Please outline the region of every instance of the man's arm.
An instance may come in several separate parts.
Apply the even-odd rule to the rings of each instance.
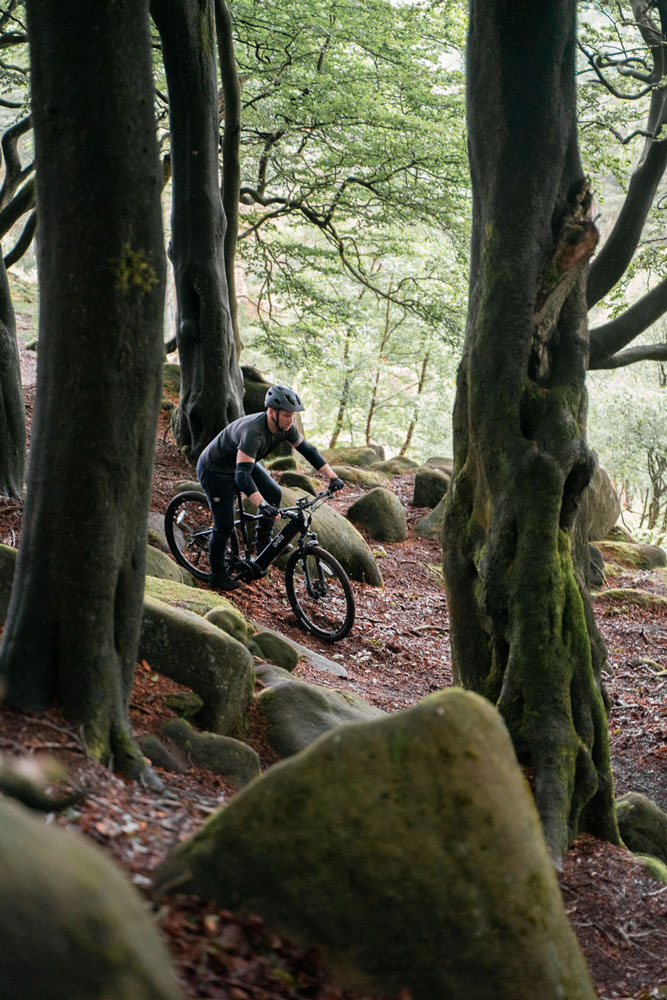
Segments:
[[[250,456],[239,450],[236,457],[235,482],[238,488],[245,493],[254,505],[259,508],[264,499],[257,489],[251,474],[255,464],[255,458]]]
[[[316,471],[322,473],[328,483],[337,478],[336,474],[316,448],[308,443],[301,434],[298,441],[294,445],[295,449],[306,458]]]

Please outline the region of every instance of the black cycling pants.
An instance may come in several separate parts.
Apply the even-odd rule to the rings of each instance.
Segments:
[[[197,476],[207,496],[213,517],[213,530],[209,545],[209,559],[212,573],[218,573],[224,570],[224,552],[234,526],[235,508],[235,501],[237,490],[233,473],[219,473],[205,466],[200,459],[197,466]],[[282,501],[282,491],[263,466],[256,464],[250,474],[257,489],[267,503],[279,507]],[[269,518],[261,518],[257,523],[256,535],[258,542],[263,547],[268,541],[272,533],[274,522]]]

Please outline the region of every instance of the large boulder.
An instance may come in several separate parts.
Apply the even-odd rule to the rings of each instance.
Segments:
[[[667,864],[667,814],[643,794],[631,792],[621,797],[616,801],[616,807],[619,829],[624,843],[634,853],[652,856]]]
[[[346,465],[333,465],[332,468],[336,475],[347,484],[358,485],[365,489],[369,489],[379,486],[386,485],[389,480],[385,474],[374,472],[364,468]]]
[[[367,446],[363,447],[341,447],[325,452],[325,456],[330,465],[346,465],[360,467],[367,467],[378,461],[384,459],[384,452],[373,446]]]
[[[226,609],[241,615],[230,601],[222,595],[205,587],[195,587],[172,581],[147,576],[145,583],[145,596],[182,609],[190,611],[203,617],[215,608]]]
[[[196,766],[204,768],[225,778],[237,786],[242,786],[246,784],[260,773],[260,763],[258,753],[245,743],[230,737],[207,732],[200,732],[193,728],[184,718],[170,719],[160,730],[161,737],[183,754],[187,760]]]
[[[392,475],[403,474],[418,468],[418,462],[403,456],[396,456],[388,460],[374,463],[371,470]]]
[[[0,940],[0,996],[9,1000],[114,1000],[177,1000],[181,995],[171,968],[169,957],[142,898],[118,868],[101,851],[78,835],[44,823],[22,807],[0,800]]]
[[[288,470],[281,473],[280,479],[281,484],[289,487],[298,488],[314,496],[318,492],[324,488],[324,483],[302,472]]]
[[[302,944],[321,946],[330,969],[353,990],[395,995],[405,988],[414,1000],[469,997],[478,1000],[557,998],[595,1000],[585,962],[567,918],[532,797],[500,715],[487,700],[457,688],[430,697],[415,708],[371,722],[340,727],[320,738],[311,748],[270,769],[216,813],[192,839],[180,845],[158,874],[158,885],[214,899],[223,907],[263,916],[270,928]]]
[[[662,547],[655,545],[615,541],[599,540],[598,546],[605,560],[614,562],[622,566],[637,570],[648,570],[667,566],[667,552]]]
[[[382,487],[376,487],[354,502],[347,510],[347,518],[363,527],[374,540],[386,542],[401,542],[407,537],[407,522],[405,512],[399,499],[394,493]]]
[[[446,473],[450,477],[453,475],[454,459],[446,457],[434,456],[425,460],[424,465],[428,467],[435,468]]]
[[[209,622],[190,612],[170,607],[158,601],[145,598],[144,603],[138,657],[147,661],[154,670],[189,688],[203,698],[204,706],[193,719],[200,728],[224,735],[236,735],[243,732],[254,687],[254,661],[248,650],[239,642]]]
[[[291,679],[282,683],[271,683],[256,697],[257,705],[267,725],[266,736],[270,745],[280,757],[288,757],[307,747],[325,732],[347,723],[369,721],[385,714],[354,693],[321,687]]]
[[[193,576],[162,551],[149,544],[146,547],[146,575],[162,579],[169,580],[189,586],[194,586]]]
[[[435,508],[446,493],[449,485],[450,476],[438,469],[424,466],[416,470],[412,505],[418,507]]]
[[[588,539],[593,541],[605,538],[620,516],[621,509],[619,499],[607,473],[603,469],[598,467],[595,472],[589,485],[584,494],[584,501],[587,507],[588,521]]]
[[[446,499],[446,494],[431,511],[430,513],[415,523],[415,532],[423,538],[440,540],[442,536]]]
[[[313,514],[313,525],[318,535],[320,544],[338,560],[351,578],[376,586],[383,586],[382,575],[370,548],[355,527],[341,514],[336,511],[329,505],[325,504]],[[299,497],[310,496],[305,491],[283,487],[283,506],[293,506]]]

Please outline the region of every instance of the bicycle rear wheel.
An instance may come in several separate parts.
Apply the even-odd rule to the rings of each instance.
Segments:
[[[354,622],[355,604],[349,579],[343,568],[333,556],[319,546],[312,545],[306,550],[298,549],[289,556],[285,571],[285,583],[289,602],[299,622],[314,635],[327,641],[338,641],[348,634]]]
[[[169,547],[176,561],[198,579],[206,581],[210,574],[208,547],[213,525],[212,515],[205,494],[194,490],[180,493],[170,501],[165,516],[165,533]],[[230,537],[225,554],[225,568],[228,569],[231,561],[238,556],[238,541],[235,530]]]

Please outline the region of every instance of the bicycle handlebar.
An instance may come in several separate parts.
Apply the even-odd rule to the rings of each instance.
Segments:
[[[298,499],[296,504],[290,507],[279,508],[280,515],[288,517],[295,516],[300,512],[307,510],[315,510],[335,494],[331,489],[326,489],[311,497],[302,497]]]

